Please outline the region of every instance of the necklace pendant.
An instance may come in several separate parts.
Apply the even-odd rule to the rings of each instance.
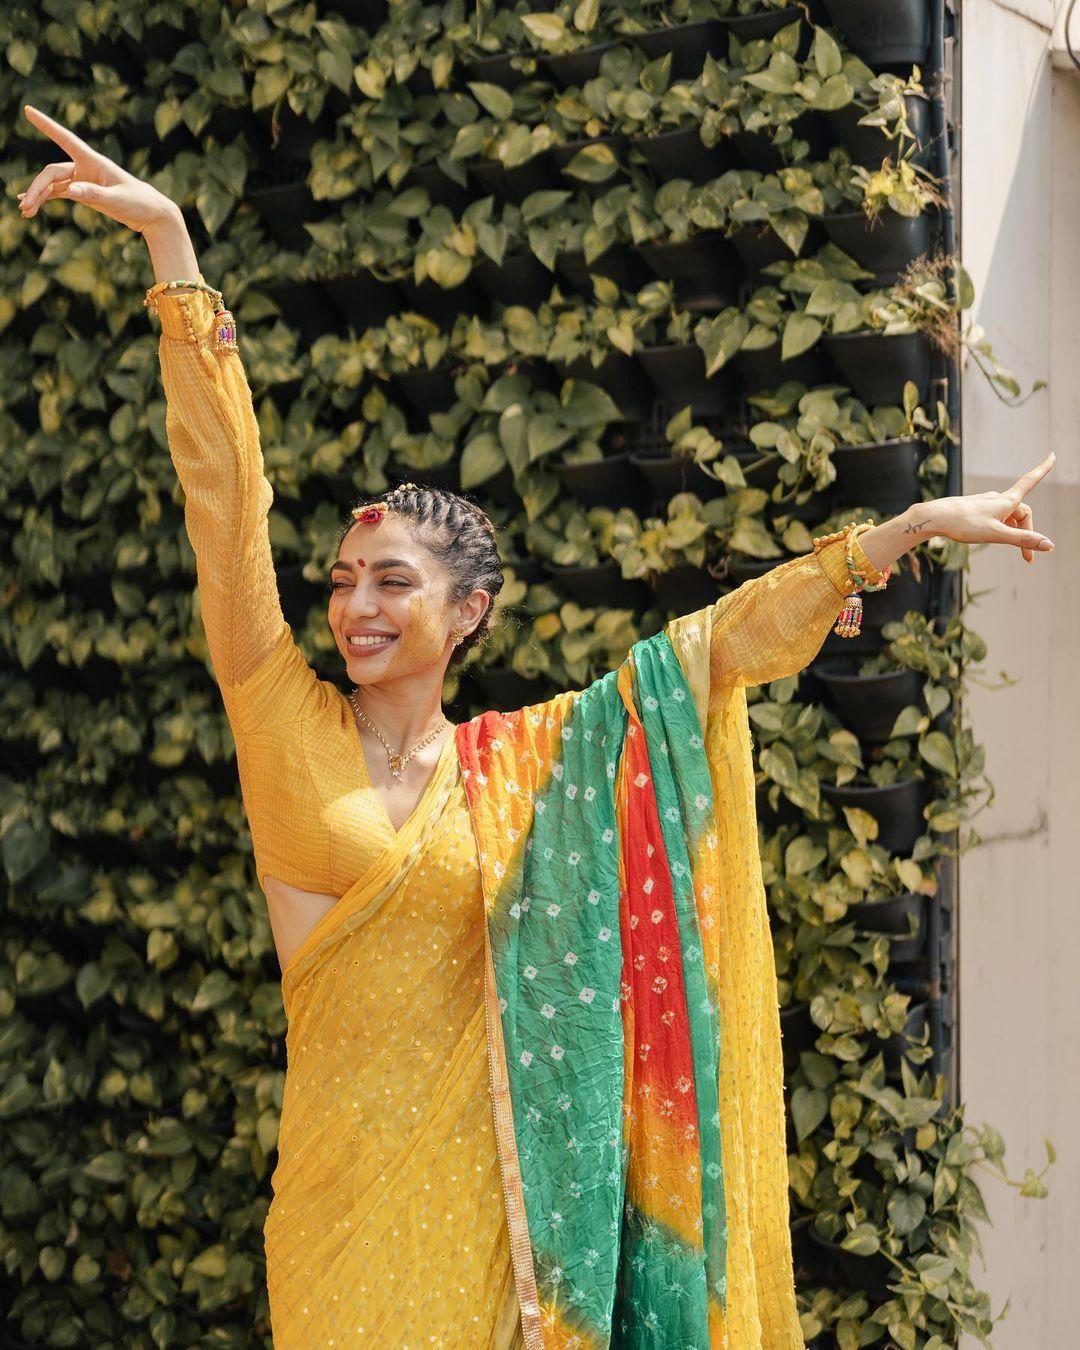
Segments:
[[[400,780],[402,777],[402,772],[404,764],[403,758],[399,755],[391,754],[389,757],[391,774],[396,779]]]

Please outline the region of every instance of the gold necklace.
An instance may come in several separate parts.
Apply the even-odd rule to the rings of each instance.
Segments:
[[[415,744],[407,754],[403,755],[393,750],[374,723],[366,715],[357,701],[354,690],[349,696],[349,700],[361,721],[376,735],[387,751],[390,772],[395,779],[401,780],[404,767],[416,752],[435,738],[442,730],[444,725],[449,725],[449,720],[443,714],[442,723],[431,732]]]

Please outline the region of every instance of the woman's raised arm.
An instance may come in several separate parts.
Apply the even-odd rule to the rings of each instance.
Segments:
[[[202,616],[213,667],[229,713],[250,724],[297,716],[299,703],[311,695],[315,677],[286,633],[269,543],[267,516],[274,494],[265,473],[252,397],[239,352],[220,347],[212,340],[213,305],[205,292],[187,289],[161,293],[154,299],[162,327],[159,355],[167,404],[166,426],[171,457],[185,494],[185,526],[195,554]],[[66,198],[92,208],[142,234],[150,251],[156,280],[203,280],[180,208],[151,185],[131,175],[50,117],[27,105],[25,117],[66,152],[70,160],[46,165],[20,197],[23,216],[31,219],[43,201]]]

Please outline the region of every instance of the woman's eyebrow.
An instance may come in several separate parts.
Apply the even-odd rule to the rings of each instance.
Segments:
[[[414,571],[418,571],[414,564],[405,559],[393,558],[384,558],[371,564],[372,571],[381,571],[393,568],[404,568]],[[339,558],[331,565],[330,572],[340,568],[354,572],[353,564],[344,559]]]

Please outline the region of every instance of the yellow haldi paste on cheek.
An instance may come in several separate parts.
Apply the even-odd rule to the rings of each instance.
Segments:
[[[386,670],[387,674],[403,673],[407,669],[436,664],[441,656],[445,645],[445,632],[435,606],[425,592],[420,592],[410,598],[408,607],[409,613],[409,625],[399,641],[398,649],[393,651]]]

